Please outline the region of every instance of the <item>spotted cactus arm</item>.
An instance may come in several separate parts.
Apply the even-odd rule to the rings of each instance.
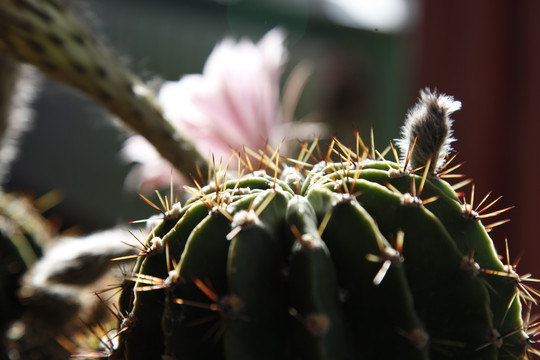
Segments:
[[[154,145],[160,154],[176,168],[188,176],[196,176],[199,169],[203,174],[208,172],[208,163],[186,136],[173,126],[164,118],[163,113],[152,92],[140,79],[114,58],[106,48],[92,35],[88,32],[87,28],[62,0],[5,0],[0,3],[0,48],[20,60],[34,65],[52,77],[73,87],[97,101]]]

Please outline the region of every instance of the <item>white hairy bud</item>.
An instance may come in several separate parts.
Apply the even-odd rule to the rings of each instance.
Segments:
[[[416,143],[409,160],[409,169],[416,169],[425,166],[431,158],[430,168],[428,174],[433,176],[444,164],[446,156],[452,151],[451,143],[455,141],[452,128],[451,128],[453,121],[449,116],[453,113],[461,108],[461,102],[455,101],[453,97],[444,94],[440,94],[427,88],[422,90],[421,89],[419,101],[408,113],[404,124],[401,130],[401,138],[397,140],[397,144],[400,149],[403,163],[405,163],[407,157],[416,139]]]

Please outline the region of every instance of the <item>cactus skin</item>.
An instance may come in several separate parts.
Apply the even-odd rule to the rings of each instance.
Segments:
[[[506,359],[524,358],[529,345],[521,315],[521,299],[515,281],[508,276],[493,275],[493,271],[506,272],[480,219],[472,217],[449,184],[438,178],[411,174],[396,163],[366,159],[366,154],[344,154],[339,162],[323,161],[304,173],[287,167],[285,181],[259,170],[237,179],[195,190],[198,195],[182,207],[170,210],[148,239],[148,248],[160,238],[161,250],[143,254],[134,268],[131,286],[123,291],[120,309],[125,319],[119,329],[119,346],[110,357],[128,359],[359,359]],[[436,201],[421,202],[437,195]]]

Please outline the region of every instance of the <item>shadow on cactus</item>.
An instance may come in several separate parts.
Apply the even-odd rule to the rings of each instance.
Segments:
[[[417,105],[409,112],[398,143],[402,159],[392,144],[384,153],[365,145],[360,136],[352,149],[334,139],[328,149],[322,149],[317,141],[303,145],[298,159],[282,158],[277,151],[258,152],[259,164],[252,164],[253,153],[236,155],[246,170],[233,177],[224,165],[215,166],[209,185],[185,188],[195,196],[184,205],[170,205],[166,198],[163,215],[142,247],[133,272],[127,276],[116,313],[119,323],[115,336],[110,335],[105,357],[132,359],[523,359],[538,352],[531,347],[535,325],[528,322],[536,291],[525,285],[512,266],[502,264],[487,233],[501,221],[485,226],[481,221],[504,211],[485,212],[495,203],[486,198],[475,207],[474,190],[469,200],[455,191],[468,182],[451,185],[443,179],[454,177],[450,155],[452,138],[450,114],[461,107],[452,97],[424,90]],[[396,162],[383,158],[391,150]]]

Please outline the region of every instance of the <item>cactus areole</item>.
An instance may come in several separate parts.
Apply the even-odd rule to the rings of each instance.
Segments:
[[[195,196],[183,206],[170,206],[153,229],[120,297],[121,322],[118,329],[118,342],[110,357],[125,359],[497,359],[525,359],[530,348],[521,305],[533,301],[521,287],[519,276],[500,261],[488,233],[490,227],[482,224],[482,211],[460,197],[443,178],[449,174],[448,149],[452,134],[448,115],[460,106],[452,98],[427,91],[422,92],[419,104],[409,114],[399,146],[407,151],[400,161],[390,162],[359,138],[355,148],[347,148],[334,139],[329,150],[322,151],[316,143],[306,145],[298,159],[283,166],[277,153],[261,155],[261,168],[235,178],[216,168],[211,185],[190,190]],[[308,157],[319,158],[317,164],[307,165]],[[253,167],[249,160],[239,156],[248,168]]]

